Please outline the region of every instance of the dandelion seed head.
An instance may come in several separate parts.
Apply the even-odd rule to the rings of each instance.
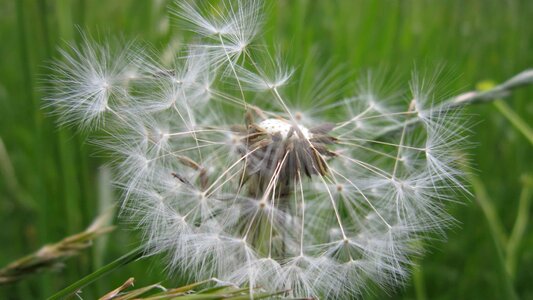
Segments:
[[[282,291],[289,297],[343,298],[364,295],[371,281],[385,289],[405,283],[413,257],[421,253],[417,242],[433,231],[440,233],[454,220],[446,213],[446,202],[455,201],[454,191],[463,190],[457,149],[462,148],[465,132],[457,112],[439,109],[432,88],[415,76],[405,92],[388,92],[374,75],[362,75],[353,96],[333,100],[334,74],[319,74],[323,80],[314,86],[319,92],[302,92],[297,95],[316,95],[307,101],[289,92],[296,75],[291,68],[266,50],[254,52],[262,19],[260,1],[223,1],[218,4],[196,3],[181,1],[175,13],[199,39],[185,48],[169,66],[157,60],[156,53],[128,46],[117,52],[87,40],[71,54],[63,51],[64,62],[55,67],[58,74],[52,81],[57,86],[48,100],[64,124],[77,124],[82,129],[101,127],[107,134],[94,142],[110,152],[117,185],[123,190],[123,215],[142,230],[144,240],[151,253],[166,253],[168,271],[184,273],[197,281],[213,277],[255,290]]]

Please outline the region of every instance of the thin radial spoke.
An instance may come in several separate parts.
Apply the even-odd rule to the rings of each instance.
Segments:
[[[325,181],[323,176],[319,173],[318,173],[320,179],[327,191],[327,193],[334,211],[340,230],[344,240],[348,239],[347,238],[344,228],[342,224],[341,218],[337,208],[332,194],[326,181]]]
[[[205,193],[206,193],[212,189],[227,173],[242,161],[259,149],[261,148],[255,148],[239,159],[226,170],[208,187],[205,191]]]
[[[173,106],[175,110],[178,114],[182,120],[186,125],[187,129],[190,129],[188,130],[192,131],[193,139],[194,139],[197,146],[199,146],[198,140],[194,131],[189,128],[189,126],[182,115],[181,114],[177,106],[175,101],[173,104]],[[189,123],[190,121],[192,126],[192,119],[188,105],[185,105],[186,110],[189,117]],[[200,163],[203,164],[203,160],[201,151],[198,147],[197,151],[200,158]],[[182,92],[185,99],[185,103],[187,100],[186,96],[183,90]]]
[[[388,157],[393,159],[396,157],[392,155],[391,155],[375,149],[358,144],[354,143],[344,142],[338,142],[338,144],[350,146],[361,148],[368,151]]]
[[[339,141],[349,141],[347,142],[353,141],[357,141],[373,143],[391,146],[397,147],[414,150],[423,152],[428,151],[424,148],[414,147],[385,142],[374,140],[358,138],[354,138],[346,139],[342,138],[344,139],[339,139]]]
[[[183,131],[171,133],[166,134],[166,136],[173,137],[175,136],[188,135],[200,133],[206,133],[212,132],[221,133],[225,133],[232,132],[231,130],[217,129],[198,129],[200,130],[195,130]]]
[[[303,247],[305,223],[305,201],[301,176],[300,170],[298,170],[297,173],[298,175],[297,179],[299,184],[301,201],[302,201],[302,214],[300,238],[300,255],[303,256]]]
[[[160,155],[149,160],[147,161],[152,161],[169,156],[175,156],[179,153],[187,152],[192,150],[196,150],[198,148],[202,148],[215,146],[220,145],[224,145],[224,143],[209,143],[209,144],[191,147],[180,149],[182,150],[171,151],[167,151],[167,153]]]
[[[370,171],[386,179],[390,180],[392,179],[392,175],[385,171],[370,164],[360,161],[339,153],[337,153],[338,156],[356,164],[357,164]]]
[[[349,124],[358,120],[359,120],[359,118],[363,116],[374,108],[373,107],[371,104],[369,107],[362,112],[355,116],[349,120],[344,122],[332,129],[333,131],[344,127]]]
[[[362,196],[372,209],[378,216],[386,225],[387,227],[391,228],[391,226],[381,215],[377,210],[375,207],[362,191],[350,180],[340,173],[334,170],[333,171],[345,180],[353,187],[357,190],[360,195]]]
[[[286,152],[281,162],[278,162],[278,164],[274,172],[273,176],[272,176],[260,202],[266,202],[266,199],[269,198],[272,191],[274,189],[283,165],[289,153],[290,152]],[[248,234],[254,221],[257,214],[261,208],[259,205],[253,217],[243,238],[245,241]]]

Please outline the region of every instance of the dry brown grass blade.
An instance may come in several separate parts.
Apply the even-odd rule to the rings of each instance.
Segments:
[[[135,278],[131,277],[129,279],[125,281],[122,285],[108,293],[98,299],[101,300],[110,300],[115,298],[123,291],[128,288],[133,286],[134,284],[134,279]]]
[[[250,299],[250,288],[240,288],[229,284],[225,284],[212,286],[210,283],[221,283],[215,279],[201,281],[184,286],[175,288],[167,289],[159,284],[154,284],[129,291],[124,291],[133,285],[134,279],[130,278],[120,286],[102,297],[98,300],[130,300],[134,299],[155,300],[200,299],[204,300],[211,299],[215,300],[224,299],[231,300]],[[284,292],[272,293],[265,293],[258,290],[254,290],[254,299],[270,298],[281,294]]]
[[[0,285],[12,283],[23,279],[33,274],[46,270],[62,268],[62,262],[71,257],[80,254],[81,251],[91,246],[94,238],[109,232],[115,228],[107,225],[111,216],[108,212],[97,218],[85,231],[65,238],[57,243],[46,245],[34,253],[19,259],[9,264],[0,270]]]
[[[141,297],[143,295],[154,290],[164,290],[164,289],[161,285],[157,284],[153,284],[148,286],[133,290],[128,292],[121,295],[117,295],[117,296],[112,298],[106,299],[105,300],[125,300],[142,299],[146,299]]]
[[[127,280],[120,286],[112,291],[101,297],[99,300],[119,300],[142,299],[148,299],[156,296],[157,298],[161,297],[161,299],[168,299],[172,298],[176,296],[182,295],[196,287],[206,283],[206,281],[195,283],[182,287],[168,290],[159,284],[154,284],[140,288],[129,291],[124,291],[134,285],[134,278],[132,277]],[[155,295],[149,296],[149,298],[138,298],[141,296],[149,292],[153,292],[155,289],[164,291]]]

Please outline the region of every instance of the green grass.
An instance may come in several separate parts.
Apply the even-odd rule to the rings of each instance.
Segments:
[[[114,36],[139,39],[163,50],[169,42],[179,42],[182,34],[169,18],[165,8],[169,1],[39,0],[0,0],[0,136],[9,156],[0,150],[0,266],[49,243],[83,230],[97,214],[112,203],[106,172],[99,168],[106,161],[90,156],[95,150],[86,144],[85,138],[68,129],[56,129],[54,119],[41,110],[43,92],[39,88],[48,71],[46,67],[64,41],[80,41],[80,34],[75,25],[94,36]],[[274,42],[293,66],[305,65],[308,71],[315,72],[327,64],[342,65],[355,72],[371,69],[396,70],[404,83],[413,69],[433,70],[443,63],[455,79],[442,82],[448,94],[472,89],[482,80],[501,81],[533,65],[533,1],[501,0],[345,1],[272,1],[266,24],[266,40]],[[472,198],[463,205],[455,205],[449,209],[461,224],[450,230],[447,240],[432,243],[407,287],[385,294],[377,291],[374,298],[431,299],[505,299],[515,295],[524,299],[533,298],[533,249],[532,225],[526,223],[518,243],[512,252],[516,267],[511,274],[506,270],[506,253],[486,218],[480,202]],[[533,127],[533,88],[527,87],[506,100],[507,107],[485,103],[467,108],[473,123],[471,139],[476,145],[469,151],[477,180],[473,190],[485,189],[484,201],[488,201],[506,238],[510,238],[517,217],[523,223],[531,213],[531,206],[523,204],[523,174],[533,174],[533,146],[508,117],[509,108],[529,127]],[[64,270],[54,273],[44,273],[15,285],[0,287],[0,299],[42,299],[134,248],[140,239],[128,226],[121,225],[109,238],[100,240],[90,253],[69,260]],[[130,264],[82,290],[84,299],[96,298],[133,276],[139,286],[161,281],[177,287],[179,278],[167,278],[157,257]]]

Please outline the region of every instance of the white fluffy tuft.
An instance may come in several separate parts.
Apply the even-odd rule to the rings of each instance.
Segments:
[[[458,151],[463,145],[465,131],[456,112],[437,110],[432,88],[413,81],[410,93],[380,93],[380,84],[370,75],[360,82],[355,96],[325,103],[288,99],[280,89],[294,77],[292,70],[261,51],[253,52],[262,19],[260,1],[224,1],[217,5],[180,1],[176,14],[200,40],[187,46],[185,57],[177,55],[173,66],[165,66],[154,57],[130,45],[117,49],[85,40],[81,46],[62,51],[63,60],[54,67],[58,74],[51,80],[55,88],[47,100],[58,115],[61,123],[85,129],[95,127],[104,128],[106,135],[95,142],[111,153],[116,172],[115,180],[124,192],[123,212],[143,230],[147,248],[154,253],[166,253],[170,272],[181,271],[196,279],[217,278],[256,290],[283,291],[290,297],[344,298],[364,295],[371,281],[385,289],[405,282],[413,255],[422,253],[417,242],[433,232],[440,232],[454,221],[446,212],[446,203],[456,199],[455,191],[464,190],[459,169],[464,162]],[[316,95],[333,97],[323,81]],[[274,67],[264,66],[261,61],[274,62]]]

